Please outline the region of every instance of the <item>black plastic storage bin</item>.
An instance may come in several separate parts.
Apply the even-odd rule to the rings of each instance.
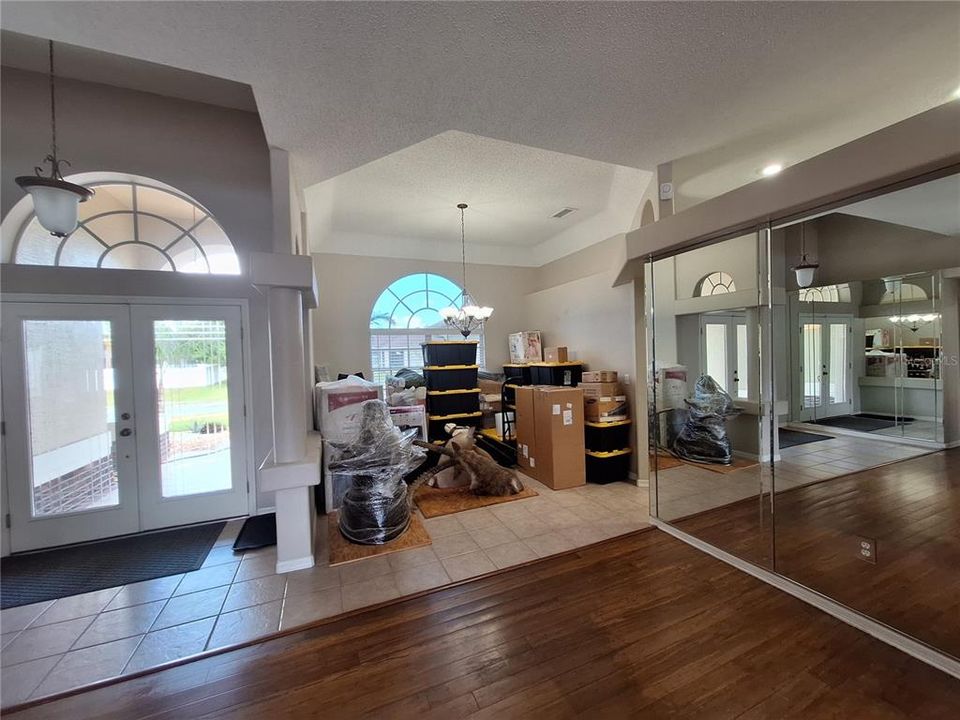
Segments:
[[[632,421],[628,419],[614,422],[585,422],[585,446],[588,451],[600,452],[604,453],[631,447],[630,434]]]
[[[528,385],[532,384],[531,379],[531,366],[527,364],[503,364],[503,371],[506,381],[516,385]]]
[[[631,449],[627,448],[604,453],[595,452],[590,450],[586,451],[586,480],[591,483],[604,484],[627,480],[629,475]]]
[[[428,341],[421,344],[425,366],[475,365],[477,361],[477,355],[478,341]]]
[[[480,411],[480,388],[462,389],[439,391],[428,391],[426,399],[427,414],[440,416],[445,415],[472,413]]]
[[[427,391],[440,390],[472,389],[478,387],[478,365],[428,366],[424,368]]]
[[[531,384],[538,385],[549,385],[575,387],[581,382],[583,367],[582,363],[576,362],[531,363]]]
[[[445,441],[450,437],[446,432],[444,428],[447,423],[453,423],[458,426],[473,427],[479,430],[482,423],[482,412],[478,411],[474,413],[460,414],[455,414],[442,416],[428,415],[428,436],[431,441]]]

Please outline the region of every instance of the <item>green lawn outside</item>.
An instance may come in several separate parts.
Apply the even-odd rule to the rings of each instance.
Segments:
[[[226,382],[211,386],[170,389],[164,389],[164,395],[165,399],[168,404],[192,403],[204,403],[227,402],[228,395]]]

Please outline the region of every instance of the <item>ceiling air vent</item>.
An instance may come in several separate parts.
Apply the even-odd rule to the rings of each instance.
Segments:
[[[555,219],[559,219],[564,217],[576,211],[576,208],[565,207],[560,210],[552,215],[551,217]]]

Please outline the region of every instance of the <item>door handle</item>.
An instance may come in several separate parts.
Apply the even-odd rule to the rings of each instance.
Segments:
[[[132,435],[132,430],[129,428],[124,428],[118,433],[122,437],[128,437]]]

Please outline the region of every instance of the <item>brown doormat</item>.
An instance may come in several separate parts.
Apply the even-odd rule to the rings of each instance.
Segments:
[[[739,470],[752,468],[760,465],[758,461],[739,457],[734,457],[731,465],[723,465],[706,463],[702,463],[685,460],[683,462],[694,467],[698,467],[722,474],[728,474]]]
[[[649,466],[652,471],[655,467],[661,470],[665,470],[678,467],[684,464],[682,461],[670,455],[661,454],[656,457],[652,455],[649,456]]]
[[[341,534],[338,527],[339,514],[335,512],[328,516],[329,565],[334,566],[349,563],[368,558],[430,545],[432,541],[419,515],[412,512],[409,527],[401,536],[383,545],[364,545],[352,543]]]
[[[507,496],[479,496],[472,493],[468,487],[443,489],[421,486],[416,495],[416,503],[426,519],[512,501],[539,496],[537,492],[526,486],[520,493]]]

